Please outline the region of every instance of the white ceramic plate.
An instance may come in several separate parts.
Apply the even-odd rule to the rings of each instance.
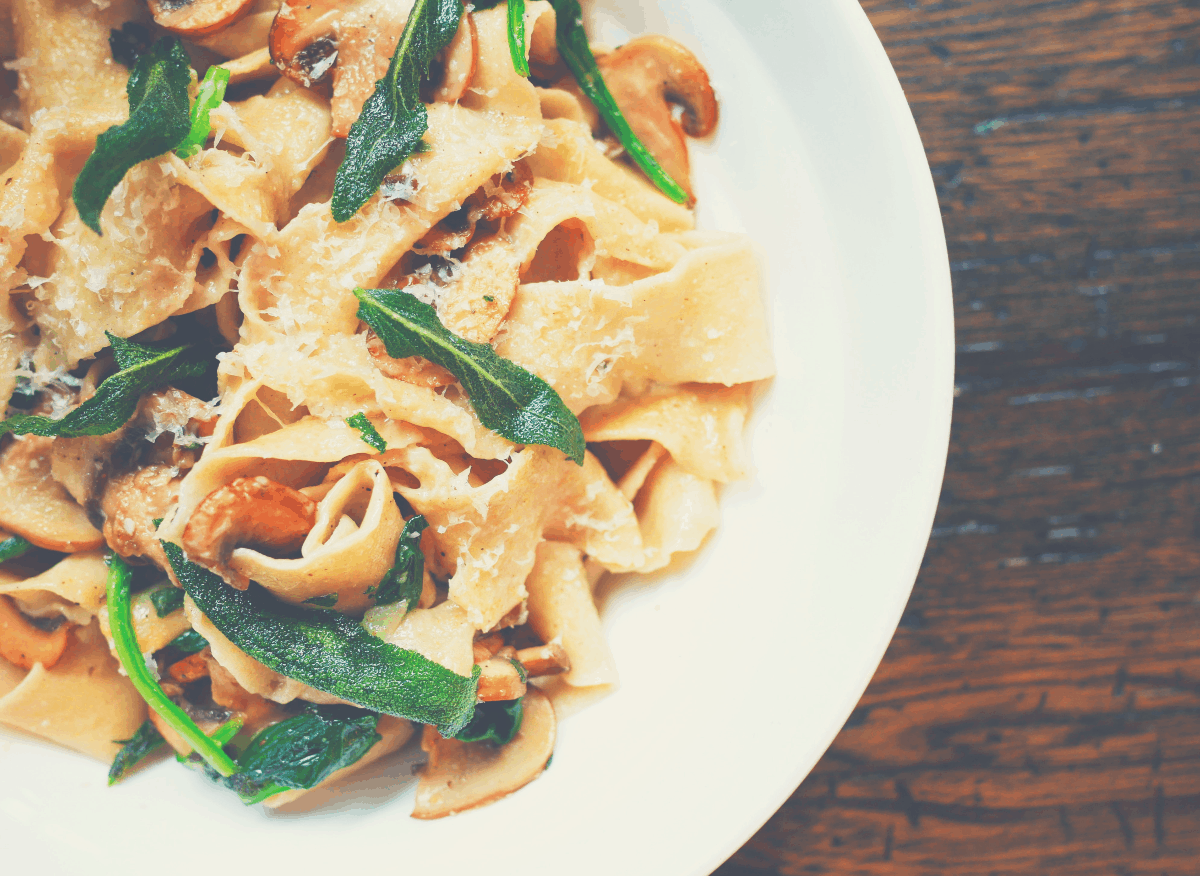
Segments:
[[[952,401],[953,333],[949,273],[939,210],[919,137],[896,77],[857,0],[599,0],[593,5],[592,37],[616,44],[629,33],[665,32],[693,47],[706,62],[722,100],[721,132],[696,155],[702,226],[754,234],[768,278],[779,377],[760,400],[751,433],[757,479],[724,491],[722,528],[693,561],[665,576],[606,587],[602,614],[624,681],[620,692],[564,723],[552,766],[540,780],[495,806],[431,824],[410,820],[412,757],[368,776],[316,814],[280,816],[246,808],[195,774],[164,764],[108,790],[100,763],[12,735],[0,737],[0,836],[6,864],[37,861],[38,872],[205,873],[262,866],[293,874],[380,873],[699,876],[710,872],[758,828],[807,774],[842,726],[882,657],[909,594],[929,533],[945,463]]]

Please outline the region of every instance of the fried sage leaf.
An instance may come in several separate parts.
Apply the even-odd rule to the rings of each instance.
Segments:
[[[97,138],[96,145],[75,182],[73,199],[83,222],[97,234],[101,234],[100,216],[106,201],[127,172],[138,163],[169,152],[186,137],[191,127],[188,89],[191,81],[190,60],[178,38],[166,36],[139,56],[131,72],[126,88],[130,110],[129,119],[124,123],[110,128]]]
[[[506,744],[511,741],[520,728],[523,716],[523,704],[520,698],[515,700],[486,702],[478,705],[473,720],[454,738],[467,742],[489,742],[497,746]]]
[[[360,412],[346,419],[346,423],[360,433],[362,440],[378,452],[382,453],[387,450],[386,442],[364,413]]]
[[[33,548],[32,543],[22,537],[13,535],[0,540],[0,563],[17,558],[23,555]]]
[[[224,67],[212,66],[208,70],[200,84],[196,100],[191,110],[189,132],[175,150],[179,157],[186,159],[200,152],[211,131],[210,113],[222,103],[230,78],[230,71]]]
[[[111,785],[120,780],[133,767],[167,742],[155,727],[151,721],[147,720],[142,724],[131,738],[120,742],[123,746],[114,759],[108,774],[108,784]]]
[[[357,762],[382,738],[376,731],[380,715],[345,706],[324,706],[308,704],[302,713],[292,716],[259,732],[237,759],[239,772],[226,779],[207,769],[210,777],[235,791],[248,806],[290,789],[310,789],[338,770]]]
[[[279,602],[257,584],[242,592],[227,586],[220,577],[188,561],[178,545],[162,542],[177,580],[213,625],[243,651],[278,673],[367,709],[437,726],[444,736],[451,736],[465,726],[473,716],[479,673],[477,666],[470,677],[462,676],[413,651],[403,650],[368,633],[356,620],[336,612],[314,610]]]
[[[548,383],[520,366],[499,356],[489,345],[466,341],[446,329],[439,320],[435,308],[400,290],[367,290],[357,287],[353,292],[359,300],[358,318],[367,323],[384,342],[388,355],[394,358],[420,356],[450,371],[462,384],[481,423],[516,443],[545,445],[559,449],[579,465],[583,464],[586,446],[583,431],[577,418]]]
[[[184,600],[184,593],[181,589],[171,586],[158,588],[151,592],[149,597],[159,618],[165,617],[182,608]]]
[[[617,137],[628,153],[656,186],[675,202],[683,204],[689,200],[686,190],[667,173],[633,131],[606,85],[597,64],[584,29],[581,8],[578,0],[549,0],[556,11],[556,39],[559,52],[584,93],[594,104],[607,126]]]
[[[29,434],[51,437],[75,437],[106,434],[116,431],[132,417],[143,393],[167,383],[204,374],[207,364],[196,356],[192,347],[185,346],[164,350],[143,346],[107,333],[110,341],[115,362],[119,370],[101,383],[94,396],[59,420],[37,415],[20,414],[0,422],[0,433]]]
[[[369,589],[368,593],[374,597],[378,605],[386,605],[405,600],[409,609],[415,607],[421,595],[424,575],[424,556],[420,548],[421,535],[429,525],[423,516],[417,515],[406,522],[397,545],[394,564],[377,587]]]
[[[458,28],[463,12],[462,0],[416,0],[384,78],[379,80],[347,136],[345,157],[336,174],[331,206],[332,215],[337,222],[348,221],[378,190],[384,178],[415,152],[428,128],[428,113],[418,90],[435,56],[450,43]]]

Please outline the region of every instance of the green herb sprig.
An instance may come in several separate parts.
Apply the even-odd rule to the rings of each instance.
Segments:
[[[13,535],[0,541],[0,563],[17,558],[23,555],[33,548],[32,543],[22,537]]]
[[[368,324],[384,342],[388,355],[397,358],[421,356],[450,371],[462,384],[481,423],[509,440],[522,444],[538,444],[557,448],[578,464],[583,464],[586,447],[583,431],[577,418],[548,383],[520,366],[499,356],[489,345],[466,341],[446,329],[439,320],[435,308],[400,290],[367,290],[358,287],[353,292],[359,300],[358,318]]]
[[[132,622],[130,591],[131,569],[120,556],[114,553],[108,557],[109,569],[107,577],[107,601],[110,627],[117,657],[122,667],[137,691],[154,711],[188,742],[199,756],[222,776],[231,776],[238,770],[237,766],[221,747],[213,742],[178,705],[168,698],[150,672],[138,644]]]
[[[190,128],[188,133],[174,150],[180,158],[187,159],[200,152],[211,131],[211,112],[222,103],[230,78],[230,69],[212,65],[207,71],[199,86],[197,97],[190,114]]]
[[[424,556],[420,548],[420,539],[428,524],[424,516],[416,515],[405,523],[397,545],[394,563],[378,586],[368,589],[368,594],[374,596],[377,605],[387,605],[406,600],[406,612],[416,606],[422,591],[424,571]]]
[[[346,423],[360,433],[362,440],[378,452],[382,453],[387,450],[386,442],[364,413],[360,412],[346,419]]]
[[[385,76],[379,80],[347,136],[345,157],[336,174],[331,206],[332,215],[337,222],[346,222],[376,193],[385,177],[414,153],[428,128],[428,114],[419,92],[421,80],[425,77],[435,56],[450,43],[458,28],[463,12],[462,0],[416,0]]]
[[[149,597],[159,618],[164,618],[182,608],[185,594],[181,589],[168,585],[154,590],[150,593]]]
[[[210,622],[240,649],[278,673],[367,709],[438,726],[444,736],[454,736],[473,716],[480,669],[475,667],[470,677],[461,676],[418,653],[396,647],[370,634],[355,620],[339,613],[310,609],[279,602],[254,583],[245,592],[228,587],[220,577],[188,561],[178,545],[162,542],[176,578]]]
[[[201,651],[210,644],[201,634],[194,630],[187,630],[169,643],[168,646],[177,650],[186,655],[190,655]]]
[[[617,137],[632,158],[656,186],[675,202],[683,204],[689,200],[686,190],[667,173],[632,130],[604,81],[591,49],[583,24],[582,13],[578,0],[549,0],[556,11],[556,39],[559,52],[584,93],[593,103],[609,128]]]
[[[121,740],[122,747],[115,757],[108,773],[108,782],[110,786],[120,780],[132,768],[167,742],[150,720],[146,720],[129,740]]]
[[[507,13],[508,32],[510,52],[514,68],[518,75],[528,78],[531,74],[526,53],[525,0],[508,0]]]
[[[29,434],[51,437],[74,437],[108,434],[117,430],[133,416],[143,393],[170,382],[203,374],[209,364],[195,355],[192,347],[185,346],[164,350],[138,344],[107,333],[118,370],[101,383],[94,396],[58,420],[38,415],[22,414],[0,421],[0,434]]]

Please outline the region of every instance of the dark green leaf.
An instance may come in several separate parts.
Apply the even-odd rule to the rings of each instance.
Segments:
[[[153,710],[191,745],[194,750],[216,771],[227,776],[236,772],[237,766],[220,747],[204,734],[191,718],[166,695],[155,678],[150,672],[140,648],[133,628],[130,593],[131,569],[119,555],[110,554],[106,590],[111,636],[117,658],[133,686]]]
[[[150,720],[146,720],[130,739],[118,741],[123,746],[114,759],[108,774],[108,784],[112,785],[123,777],[127,771],[164,744],[165,740]]]
[[[25,539],[19,536],[10,536],[0,542],[0,563],[17,558],[23,555],[33,548],[33,545]]]
[[[540,378],[516,364],[499,356],[489,345],[466,341],[444,328],[438,318],[435,308],[400,290],[365,290],[357,287],[353,292],[360,301],[357,316],[369,325],[384,342],[388,355],[397,358],[420,356],[450,371],[462,384],[481,423],[515,443],[544,445],[557,448],[578,464],[582,466],[586,447],[583,432],[578,420],[550,385]]]
[[[176,154],[185,159],[190,158],[201,150],[211,131],[210,115],[212,110],[218,107],[223,100],[230,78],[230,71],[223,67],[213,66],[208,69],[200,84],[196,100],[191,111],[189,132],[176,149]]]
[[[173,586],[167,586],[154,590],[150,595],[150,599],[155,608],[158,617],[163,618],[182,608],[185,594],[182,590]]]
[[[665,171],[632,130],[604,81],[589,44],[583,23],[579,0],[549,0],[556,11],[556,37],[559,52],[584,93],[592,102],[611,131],[616,135],[631,157],[655,184],[669,197],[678,203],[686,203],[688,199],[687,191]]]
[[[413,154],[428,128],[427,110],[420,98],[419,87],[435,56],[450,42],[458,28],[463,11],[462,0],[416,0],[384,78],[379,80],[347,136],[345,158],[337,171],[331,205],[333,218],[339,222],[347,221],[376,193],[385,177]]]
[[[108,334],[117,366],[120,370],[103,381],[93,396],[61,419],[55,420],[39,415],[17,415],[0,422],[0,433],[29,434],[53,437],[75,437],[106,434],[116,431],[133,416],[142,394],[166,383],[202,374],[208,365],[197,357],[191,348],[186,346],[167,350],[151,348]]]
[[[420,548],[421,535],[428,526],[424,516],[416,515],[406,522],[397,545],[394,564],[377,587],[367,590],[381,606],[405,600],[409,609],[415,607],[422,592],[424,569],[424,556]]]
[[[239,773],[228,778],[212,777],[236,791],[246,804],[257,803],[288,789],[307,789],[315,786],[335,772],[360,760],[381,737],[376,731],[379,718],[377,714],[347,707],[308,705],[303,713],[290,717],[259,732],[238,758]]]
[[[347,424],[359,432],[361,437],[364,442],[380,453],[386,451],[387,445],[385,441],[363,412],[352,416],[346,420]]]
[[[525,0],[508,0],[508,31],[510,52],[514,67],[518,75],[528,78],[531,74],[526,53],[525,12]]]
[[[456,735],[456,739],[467,742],[490,742],[495,745],[503,745],[509,743],[517,733],[521,725],[523,714],[522,699],[508,701],[497,701],[482,703],[476,707],[475,715],[469,724]]]
[[[191,126],[188,89],[191,78],[189,58],[178,38],[168,37],[158,41],[137,59],[126,86],[131,115],[125,123],[110,128],[99,136],[94,149],[74,183],[73,198],[82,221],[97,234],[101,234],[99,219],[106,201],[129,169],[141,162],[169,152],[187,135]]]
[[[459,675],[415,652],[401,649],[368,633],[356,620],[335,612],[317,611],[276,601],[257,584],[244,591],[234,590],[214,574],[188,561],[178,545],[162,542],[177,579],[212,624],[244,652],[279,673],[368,709],[436,726],[449,737],[466,725],[473,713],[479,674],[478,666],[469,678]]]
[[[321,608],[333,608],[338,602],[338,594],[333,593],[320,596],[316,596],[303,600],[303,604],[310,605]]]
[[[170,642],[168,646],[176,649],[186,655],[197,653],[207,647],[208,643],[206,639],[199,633],[194,630],[188,630]]]
[[[152,42],[152,36],[149,28],[139,22],[125,22],[119,30],[114,29],[110,31],[109,42],[111,53],[114,60],[128,68],[133,68],[141,55],[148,50]]]

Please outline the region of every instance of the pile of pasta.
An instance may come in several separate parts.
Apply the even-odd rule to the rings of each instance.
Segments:
[[[126,119],[126,69],[111,58],[109,34],[132,20],[154,27],[144,0],[0,0],[0,47],[10,79],[0,100],[0,400],[34,391],[38,410],[57,417],[88,399],[113,368],[107,333],[147,343],[166,342],[200,326],[222,340],[215,400],[165,386],[143,397],[133,418],[114,434],[68,438],[6,436],[0,452],[0,527],[37,547],[0,571],[0,722],[108,761],[147,718],[147,708],[111,652],[105,601],[106,555],[115,551],[156,582],[133,599],[138,645],[150,658],[191,629],[208,641],[185,682],[173,666],[155,666],[168,693],[207,677],[214,708],[243,715],[251,728],[269,726],[292,701],[339,702],[338,698],[277,673],[240,650],[191,602],[161,618],[149,596],[172,585],[160,540],[178,544],[236,587],[252,580],[286,604],[327,598],[335,611],[360,619],[393,561],[406,518],[424,516],[425,579],[419,606],[373,631],[462,675],[497,657],[540,647],[559,674],[513,682],[525,696],[525,724],[509,746],[445,739],[427,726],[416,814],[432,818],[502,796],[540,772],[553,747],[555,718],[582,696],[617,684],[617,669],[602,634],[592,590],[603,573],[650,572],[697,548],[718,522],[717,486],[748,476],[743,434],[753,382],[772,376],[773,365],[753,248],[744,236],[695,230],[692,211],[664,197],[617,154],[577,90],[535,85],[512,69],[503,5],[470,13],[476,65],[461,96],[429,105],[428,148],[413,156],[350,221],[335,223],[328,202],[344,149],[337,105],[345,91],[305,87],[262,60],[279,1],[257,0],[234,25],[188,43],[194,63],[222,63],[234,72],[230,97],[213,112],[208,146],[186,161],[173,154],[139,164],[120,182],[101,215],[102,237],[82,224],[70,188],[101,131]],[[580,421],[589,447],[582,466],[552,447],[515,444],[483,426],[455,377],[421,359],[392,359],[358,316],[354,288],[402,288],[434,306],[444,326],[547,380]],[[302,496],[314,509],[298,549],[276,550],[261,532],[275,496]],[[554,8],[532,1],[525,10],[532,57],[553,55]],[[420,728],[386,715],[370,753],[334,778],[399,748]],[[387,446],[381,453],[345,421],[362,412]],[[31,628],[44,648],[14,656],[16,637]],[[234,508],[248,478],[264,488]]]

